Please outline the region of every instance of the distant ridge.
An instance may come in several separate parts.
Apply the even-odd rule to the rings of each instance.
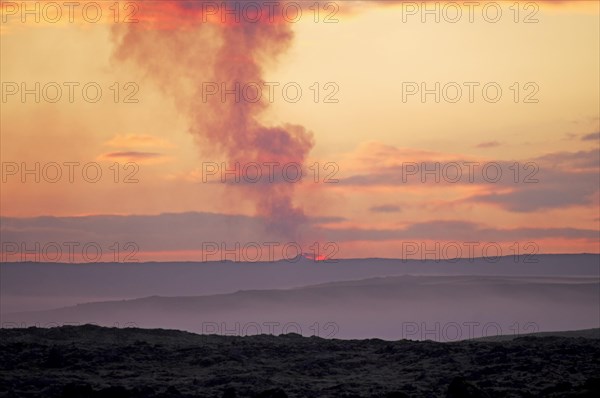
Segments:
[[[3,321],[14,327],[18,325],[51,325],[92,323],[106,326],[130,324],[145,328],[170,328],[210,334],[210,330],[235,331],[241,335],[260,334],[265,324],[276,322],[284,334],[287,325],[304,336],[317,335],[347,339],[374,338],[393,340],[405,338],[418,340],[455,341],[487,336],[522,334],[532,332],[591,328],[598,325],[598,297],[600,293],[600,283],[597,277],[454,275],[403,275],[321,283],[301,287],[270,289],[240,289],[232,293],[186,296],[155,294],[127,300],[85,300],[76,305],[38,311],[3,313]],[[471,330],[467,324],[476,325]]]
[[[591,276],[600,277],[600,254],[542,254],[534,258],[506,256],[493,261],[482,258],[451,261],[383,259],[341,259],[334,262],[315,261],[302,257],[296,262],[287,261],[250,263],[222,262],[206,262],[95,263],[83,264],[61,263],[0,263],[0,311],[8,312],[45,309],[91,301],[137,298],[153,295],[170,296],[185,296],[229,293],[246,289],[279,289],[339,281],[356,280],[382,276],[415,275],[532,275],[555,276]],[[39,298],[38,302],[31,301],[28,297]]]
[[[507,335],[483,337],[475,339],[473,340],[482,341],[486,341],[490,342],[497,341],[497,342],[508,341],[518,338],[523,338],[536,337],[534,338],[553,337],[578,338],[600,339],[600,328],[594,328],[590,329],[560,331],[542,332],[523,334]]]

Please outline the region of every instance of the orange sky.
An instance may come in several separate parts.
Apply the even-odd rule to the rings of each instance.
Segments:
[[[600,54],[599,4],[595,2],[521,2],[518,16],[512,2],[494,2],[503,14],[494,24],[476,8],[471,23],[463,6],[463,18],[452,24],[444,13],[421,20],[423,10],[399,3],[387,8],[374,3],[349,6],[346,2],[321,3],[318,17],[306,7],[300,19],[275,31],[294,35],[280,52],[270,37],[257,34],[255,51],[249,42],[240,44],[230,62],[258,64],[262,81],[275,83],[274,96],[265,101],[269,89],[263,87],[261,109],[250,118],[266,128],[291,125],[302,126],[315,143],[305,155],[295,154],[303,163],[304,181],[233,186],[220,183],[220,170],[207,176],[207,168],[233,159],[224,147],[202,129],[219,125],[220,110],[235,116],[242,107],[219,104],[220,92],[202,102],[198,82],[213,83],[219,71],[211,67],[228,35],[239,27],[223,28],[212,14],[204,24],[197,8],[119,2],[118,24],[109,3],[99,2],[104,16],[95,24],[75,12],[73,24],[63,15],[56,24],[46,20],[56,14],[40,15],[40,22],[21,20],[20,3],[2,1],[1,37],[1,125],[2,189],[0,193],[3,241],[48,242],[63,234],[66,217],[146,215],[187,243],[154,248],[142,224],[133,221],[127,239],[140,242],[140,259],[197,259],[201,241],[230,238],[226,228],[218,238],[208,235],[189,240],[190,225],[166,224],[160,214],[193,212],[252,217],[276,214],[260,212],[264,191],[290,198],[293,207],[303,211],[308,221],[293,237],[305,246],[314,240],[334,242],[339,248],[338,257],[401,257],[402,242],[500,241],[507,255],[510,244],[534,242],[541,252],[599,252],[600,214],[599,208]],[[257,217],[237,239],[242,242],[278,238]],[[90,220],[72,230],[94,241],[106,227]],[[303,90],[298,101],[286,99],[285,84]],[[139,41],[119,44],[119,36],[128,31],[138,34]],[[59,216],[56,222],[40,227],[38,216]],[[34,89],[39,82],[39,104],[32,93],[21,97],[22,88]],[[434,93],[421,97],[421,88],[434,89],[439,82],[439,103]],[[131,11],[140,21],[134,26],[124,22]],[[497,102],[490,100],[498,86],[503,91]],[[99,86],[103,93],[97,102],[91,102]],[[456,86],[462,90],[462,98],[454,102]],[[283,159],[280,148],[270,159]],[[53,104],[58,86],[63,95]],[[323,23],[330,13],[337,22]],[[26,218],[15,225],[13,218]]]

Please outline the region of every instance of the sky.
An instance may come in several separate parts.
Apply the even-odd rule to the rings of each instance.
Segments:
[[[435,258],[516,254],[600,252],[600,80],[600,6],[596,1],[484,2],[469,7],[460,2],[342,1],[338,2],[278,2],[272,16],[264,1],[254,8],[238,2],[118,2],[100,2],[74,9],[71,23],[68,9],[59,4],[61,16],[46,1],[27,15],[20,2],[3,1],[0,35],[2,188],[0,194],[3,261],[40,259],[66,261],[68,242],[75,242],[74,260],[93,259],[80,249],[90,245],[103,251],[100,261],[161,261],[216,260],[224,257],[241,261],[269,257],[268,242],[277,242],[274,259],[305,251],[324,258],[377,257]],[[62,257],[52,255],[59,246]]]

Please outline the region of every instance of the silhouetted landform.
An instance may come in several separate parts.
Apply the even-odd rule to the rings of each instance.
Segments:
[[[154,296],[130,300],[95,302],[51,310],[3,314],[2,321],[5,327],[78,325],[91,323],[103,326],[132,326],[146,328],[178,329],[203,334],[234,334],[238,335],[294,333],[347,339],[368,338],[450,341],[501,335],[511,335],[545,331],[596,328],[600,323],[600,281],[597,277],[451,276],[392,276],[354,281],[335,282],[290,289],[249,290],[226,294],[183,297],[166,297]]]
[[[600,392],[600,340],[581,337],[521,337],[505,342],[466,341],[454,343],[440,343],[428,341],[339,340],[314,337],[306,338],[295,334],[242,337],[210,335],[204,336],[171,330],[121,329],[87,325],[77,327],[10,329],[0,329],[0,397],[95,398],[201,398],[297,398],[360,397],[371,398],[436,397],[461,398],[530,397],[597,397]]]
[[[518,335],[509,335],[491,336],[487,337],[477,338],[477,340],[482,341],[507,341],[512,340],[516,338],[523,337],[560,337],[577,338],[579,337],[593,339],[600,339],[600,328],[594,328],[590,329],[569,331],[561,331],[543,332],[533,333]]]
[[[282,289],[337,281],[362,279],[385,276],[415,275],[487,275],[600,276],[600,254],[545,254],[532,256],[509,256],[494,258],[461,259],[454,261],[383,259],[342,259],[335,262],[316,262],[301,257],[297,262],[284,261],[255,263],[215,262],[200,263],[195,262],[105,263],[75,264],[53,263],[0,263],[0,296],[0,308],[2,313],[56,308],[87,302],[128,299],[157,295],[162,296],[194,296],[231,293],[241,290],[258,289]]]

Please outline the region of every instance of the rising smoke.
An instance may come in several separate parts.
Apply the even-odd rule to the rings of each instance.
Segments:
[[[269,174],[264,163],[276,162],[280,164],[303,164],[314,143],[312,136],[301,125],[265,126],[259,121],[259,117],[270,104],[264,98],[255,102],[248,101],[222,100],[221,96],[202,97],[203,83],[212,82],[231,88],[238,84],[257,83],[262,87],[265,82],[263,76],[264,67],[273,62],[291,45],[293,37],[292,25],[262,2],[260,11],[252,15],[252,21],[243,17],[236,20],[236,15],[228,15],[224,21],[213,5],[233,10],[240,9],[244,1],[230,1],[225,2],[181,1],[144,3],[142,9],[146,18],[142,18],[138,24],[116,25],[112,31],[116,47],[115,56],[116,60],[133,62],[148,77],[156,82],[189,120],[189,130],[201,145],[207,145],[222,154],[230,165],[254,163],[264,166],[263,175]],[[294,183],[277,181],[269,184],[245,184],[236,186],[235,194],[254,201],[257,215],[265,219],[267,229],[283,238],[297,240],[298,229],[306,220],[303,210],[294,203]]]

